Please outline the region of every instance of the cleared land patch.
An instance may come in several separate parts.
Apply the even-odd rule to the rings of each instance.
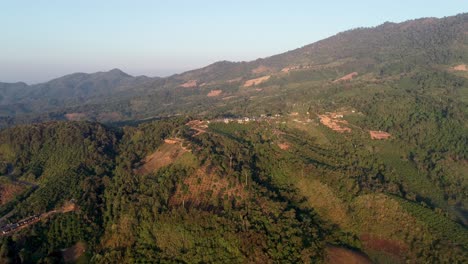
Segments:
[[[245,87],[249,87],[257,85],[266,81],[270,78],[270,75],[266,75],[268,76],[258,77],[260,78],[251,79],[246,81],[243,86]]]
[[[190,80],[180,85],[181,87],[188,88],[196,87],[197,85],[197,80]]]
[[[318,115],[319,119],[320,117],[320,122],[324,125],[337,132],[342,133],[347,132],[351,132],[351,128],[347,127],[348,123],[347,121],[342,119],[343,115],[342,114],[334,113],[326,113],[328,114]]]
[[[209,171],[205,168],[201,168],[185,179],[183,183],[177,186],[176,192],[174,194],[170,199],[170,205],[188,205],[201,206],[208,205],[219,202],[221,200],[225,201],[228,200],[232,201],[233,199],[240,200],[246,197],[246,193],[242,184],[234,180],[222,177],[213,171]]]
[[[373,130],[369,131],[372,140],[373,139],[380,140],[384,140],[390,138],[391,136],[391,134],[383,131],[371,131]]]
[[[222,91],[223,90],[212,90],[206,95],[209,97],[215,97],[221,95]]]
[[[139,168],[134,171],[139,175],[150,173],[159,169],[160,168],[171,164],[182,156],[182,155],[188,151],[182,147],[181,144],[177,143],[181,141],[167,139],[164,144],[159,147],[155,152],[148,156],[144,160],[144,164]]]
[[[349,81],[353,79],[354,77],[358,75],[358,73],[357,72],[353,72],[351,73],[346,75],[332,82],[335,82],[333,83],[344,81]]]
[[[462,64],[460,65],[455,66],[454,65],[453,70],[460,71],[468,71],[468,69],[466,65],[464,64]]]

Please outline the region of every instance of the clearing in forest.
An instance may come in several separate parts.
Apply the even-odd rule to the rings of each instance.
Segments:
[[[353,72],[351,73],[346,75],[332,82],[334,82],[334,83],[342,81],[349,81],[353,79],[354,77],[358,75],[358,73],[357,72]]]
[[[347,127],[348,123],[347,121],[342,119],[344,115],[337,113],[326,113],[328,114],[318,115],[322,124],[337,132],[341,133],[346,132],[351,132],[351,128]]]
[[[197,86],[197,80],[190,80],[180,85],[181,87],[188,88],[192,88]]]
[[[380,140],[384,139],[383,140],[387,139],[391,137],[391,134],[388,133],[383,131],[371,131],[373,130],[369,131],[371,138],[372,139]]]
[[[460,65],[455,66],[454,65],[453,70],[460,71],[468,71],[468,69],[466,65],[464,64],[462,64]]]
[[[181,205],[208,206],[218,202],[220,200],[231,200],[235,199],[238,200],[246,198],[246,192],[242,183],[240,183],[241,179],[234,179],[220,176],[219,174],[214,171],[209,171],[205,168],[201,168],[184,180],[182,184],[178,185],[175,193],[170,199],[170,205]]]
[[[212,90],[206,95],[209,97],[215,97],[221,95],[222,91],[223,90]]]
[[[257,85],[266,81],[270,78],[270,75],[266,75],[268,76],[265,76],[253,79],[248,80],[244,83],[243,87],[249,87]]]
[[[135,170],[136,173],[141,175],[149,173],[156,171],[160,168],[169,165],[173,163],[183,155],[187,150],[181,146],[181,141],[174,139],[166,139],[164,144],[161,145],[155,152],[148,156],[144,160],[144,164],[139,168]]]

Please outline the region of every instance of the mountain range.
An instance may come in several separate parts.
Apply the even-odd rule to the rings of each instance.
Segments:
[[[0,260],[12,263],[177,263],[210,262],[239,263],[466,263],[468,259],[468,13],[450,17],[417,19],[399,23],[387,22],[376,27],[353,29],[288,52],[248,62],[220,61],[202,68],[166,77],[131,76],[118,69],[90,74],[74,73],[40,84],[0,83]]]

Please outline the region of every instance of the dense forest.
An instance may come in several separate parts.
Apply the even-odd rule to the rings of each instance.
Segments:
[[[40,85],[0,84],[0,213],[0,263],[338,263],[343,259],[366,263],[466,263],[468,259],[468,71],[468,14],[441,19],[422,19],[351,30],[290,52],[251,62],[219,62],[204,68],[165,78],[132,77],[118,70],[93,74],[74,74]]]

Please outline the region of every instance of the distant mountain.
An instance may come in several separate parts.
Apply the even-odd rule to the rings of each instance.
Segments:
[[[59,107],[63,107],[76,104],[82,104],[93,98],[100,98],[117,95],[117,93],[129,91],[135,86],[157,79],[144,76],[134,77],[118,69],[114,69],[107,72],[99,72],[90,74],[84,73],[76,73],[57,78],[45,83],[30,85],[23,83],[0,83],[0,90],[2,94],[0,98],[0,104],[3,108],[10,107],[13,115],[25,113],[42,112]]]
[[[333,81],[352,73],[359,80],[378,80],[382,82],[423,71],[447,71],[452,67],[466,63],[468,55],[468,42],[467,38],[468,14],[461,14],[456,16],[439,19],[435,18],[424,18],[398,23],[387,22],[377,27],[353,29],[292,51],[249,62],[237,62],[221,61],[202,68],[164,78],[133,77],[117,69],[91,74],[78,73],[69,75],[41,84],[26,87],[21,83],[0,85],[2,93],[0,100],[0,117],[9,118],[15,122],[29,122],[33,120],[41,120],[60,117],[65,113],[85,112],[86,118],[96,120],[107,121],[99,116],[103,113],[117,113],[122,120],[145,118],[153,116],[181,114],[187,112],[205,113],[212,110],[216,104],[226,104],[229,111],[238,114],[238,102],[249,98],[253,95],[242,88],[248,81],[256,86],[284,87],[293,83],[301,84],[313,81],[320,81],[327,86]],[[269,97],[292,92],[284,89],[277,90],[267,89],[263,93],[270,93]],[[211,90],[220,90],[219,95],[206,98]],[[222,101],[226,97],[238,99]],[[306,96],[300,100],[309,100]],[[287,96],[284,100],[292,99]]]

